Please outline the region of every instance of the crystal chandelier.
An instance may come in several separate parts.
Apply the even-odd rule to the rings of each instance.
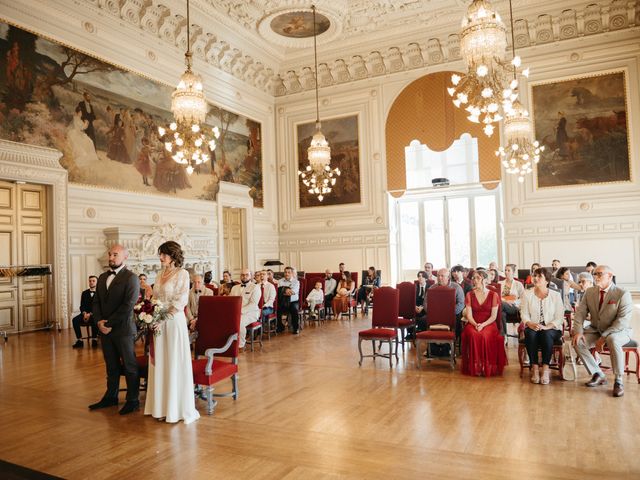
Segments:
[[[493,8],[488,0],[473,0],[463,19],[460,44],[461,54],[467,65],[467,75],[453,74],[451,78],[453,86],[446,90],[454,98],[453,103],[458,108],[464,107],[471,122],[484,124],[483,131],[487,136],[491,136],[495,129],[494,124],[503,119],[503,113],[511,110],[512,104],[517,98],[518,81],[515,77],[505,88],[509,74],[513,72],[520,66],[519,58],[514,58],[510,65],[504,61],[507,46],[506,29],[499,15]]]
[[[506,146],[500,146],[496,154],[501,160],[508,174],[518,175],[518,182],[523,183],[526,175],[532,172],[532,165],[538,163],[540,159],[540,154],[544,151],[544,147],[538,141],[533,139],[532,124],[528,112],[518,100],[514,101],[510,110],[506,111],[504,123],[503,123]],[[520,58],[515,55],[515,42],[513,26],[512,0],[509,0],[510,10],[512,45],[512,52],[514,60]],[[517,74],[514,70],[514,82]]]
[[[313,19],[314,55],[315,67],[316,121],[316,131],[307,150],[309,163],[306,167],[304,171],[298,170],[298,174],[310,195],[317,195],[318,200],[322,202],[325,195],[331,192],[337,178],[341,173],[339,168],[330,168],[331,154],[331,150],[327,141],[321,130],[321,125],[319,117],[318,79],[317,74],[318,69],[317,56],[316,29],[316,8],[312,5]]]
[[[182,165],[186,165],[187,174],[193,173],[195,167],[208,161],[211,153],[216,149],[216,140],[221,135],[217,126],[212,129],[212,137],[208,136],[201,125],[205,122],[208,108],[205,96],[201,77],[192,71],[192,54],[190,50],[190,27],[189,0],[187,0],[187,50],[185,54],[186,71],[182,75],[178,84],[172,95],[171,110],[175,120],[167,128],[159,126],[158,131],[162,141],[175,162]]]

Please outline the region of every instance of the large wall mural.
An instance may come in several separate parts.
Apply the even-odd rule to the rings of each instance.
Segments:
[[[248,185],[256,207],[263,207],[261,127],[258,122],[211,105],[206,124],[220,127],[221,136],[213,156],[214,164],[208,163],[201,166],[190,176],[168,154],[158,136],[157,127],[171,122],[170,101],[172,87],[148,79],[11,25],[0,22],[0,137],[14,141],[55,148],[63,152],[61,163],[68,171],[70,182],[146,193],[167,194],[190,199],[215,200],[220,180]]]

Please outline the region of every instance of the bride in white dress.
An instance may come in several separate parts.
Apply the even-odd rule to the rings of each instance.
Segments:
[[[85,132],[89,122],[82,120],[82,113],[79,105],[75,111],[74,117],[67,130],[67,139],[71,147],[74,161],[77,167],[81,168],[89,166],[99,160],[93,142]]]
[[[160,333],[154,337],[153,358],[149,358],[148,382],[144,414],[160,420],[165,419],[169,424],[183,420],[186,425],[201,417],[195,407],[193,378],[188,328],[184,310],[188,300],[189,288],[189,273],[181,268],[183,260],[183,253],[179,244],[170,240],[162,244],[158,249],[162,270],[157,277],[153,290],[153,297],[169,307],[171,316],[159,325]]]

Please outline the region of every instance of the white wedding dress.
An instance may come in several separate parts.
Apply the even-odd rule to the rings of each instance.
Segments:
[[[193,378],[188,329],[184,309],[188,301],[189,287],[189,275],[186,270],[181,269],[162,283],[160,273],[153,289],[153,297],[167,306],[175,307],[176,313],[160,324],[160,334],[154,337],[154,357],[149,359],[148,382],[144,414],[159,418],[166,417],[166,422],[173,423],[183,420],[186,425],[201,417],[195,407]]]
[[[67,139],[71,147],[74,161],[77,167],[81,168],[91,166],[95,166],[95,162],[99,161],[93,142],[85,132],[87,124],[82,119],[80,114],[76,113],[67,130]]]

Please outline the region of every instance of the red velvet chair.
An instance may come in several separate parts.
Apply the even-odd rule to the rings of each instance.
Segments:
[[[416,305],[416,285],[411,282],[402,282],[396,285],[396,289],[398,290],[399,298],[398,323],[401,334],[403,353],[405,352],[405,339],[409,328],[415,328],[416,323],[415,321],[416,313],[415,309]]]
[[[640,348],[639,343],[632,339],[628,343],[622,346],[622,350],[625,356],[624,371],[627,375],[630,373],[636,374],[637,380],[640,384]],[[636,369],[631,371],[630,366],[630,357],[632,353],[636,359]],[[610,355],[610,351],[606,344],[605,344],[602,352],[600,352],[600,355]],[[608,370],[612,367],[600,366],[604,370]],[[595,355],[595,347],[591,351],[592,355]]]
[[[552,354],[549,366],[550,370],[558,370],[561,379],[564,379],[564,367],[565,363],[564,346],[564,337],[561,337],[553,343]],[[525,368],[531,368],[531,362],[528,356],[526,346],[524,339],[524,331],[526,327],[522,322],[518,328],[519,339],[518,348],[518,358],[520,366],[520,376],[522,377]],[[577,379],[577,369],[574,361],[573,363],[574,379]],[[538,349],[539,353],[541,353],[541,348]]]
[[[193,369],[194,383],[206,388],[207,406],[207,413],[212,414],[217,403],[213,397],[227,397],[231,396],[236,400],[238,396],[238,375],[239,336],[242,298],[227,296],[200,297],[198,313],[198,330],[199,334],[196,340],[194,353],[196,358],[192,363]],[[232,392],[217,394],[213,394],[215,384],[230,377],[232,381]]]
[[[421,350],[420,345],[426,342],[426,348],[428,352],[430,343],[441,344],[450,344],[450,359],[451,369],[455,368],[455,327],[456,317],[455,313],[456,297],[455,299],[456,290],[445,286],[434,286],[426,290],[428,309],[426,319],[428,330],[416,333],[416,361],[418,368],[421,368]]]
[[[360,356],[359,365],[362,365],[362,361],[364,357],[381,357],[389,359],[389,366],[392,367],[392,356],[395,355],[396,363],[398,362],[398,308],[399,301],[398,290],[391,287],[382,287],[374,290],[374,301],[377,307],[373,309],[372,322],[372,328],[364,331],[360,331],[358,335],[358,347]],[[370,340],[372,343],[372,355],[363,355],[362,348],[362,341]],[[388,343],[389,353],[385,354],[376,351],[375,341]],[[395,339],[395,351],[392,347]]]

